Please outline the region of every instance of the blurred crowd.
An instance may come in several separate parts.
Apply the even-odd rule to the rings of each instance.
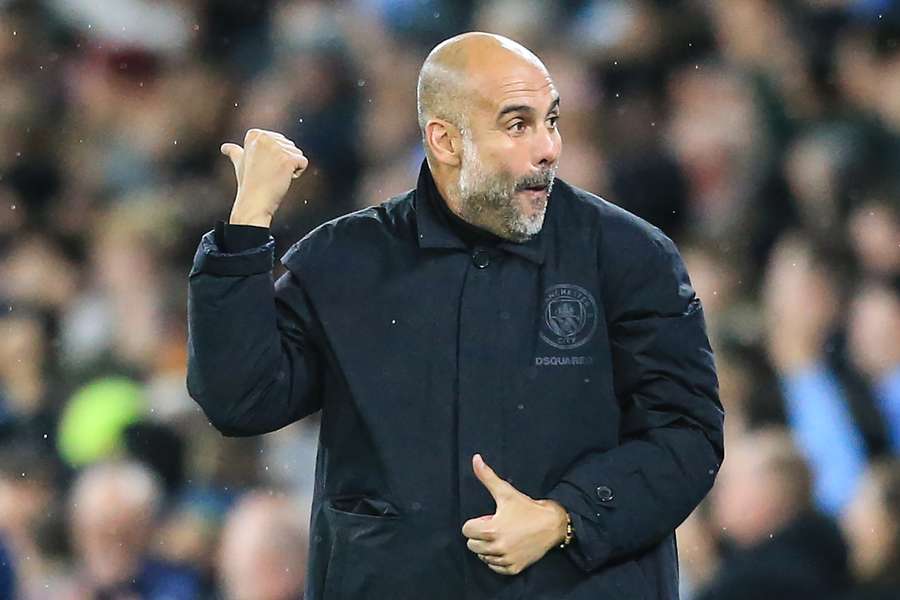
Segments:
[[[416,120],[415,83],[418,67],[433,44],[460,31],[479,29],[508,35],[533,49],[547,64],[561,93],[562,177],[646,218],[677,241],[706,310],[726,411],[726,460],[713,492],[677,531],[684,599],[900,599],[900,5],[889,0],[120,0],[0,0],[0,599],[101,598],[285,600],[302,596],[317,435],[317,415],[261,439],[223,439],[185,393],[187,273],[200,236],[228,214],[234,194],[234,172],[218,147],[254,127],[282,131],[309,155],[311,168],[292,188],[272,227],[279,254],[316,224],[412,188],[423,156]]]

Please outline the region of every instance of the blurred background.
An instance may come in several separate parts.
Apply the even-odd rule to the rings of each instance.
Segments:
[[[282,131],[310,156],[311,170],[293,186],[272,228],[279,253],[322,221],[413,188],[422,153],[416,122],[415,82],[419,65],[435,42],[472,28],[506,34],[533,49],[547,64],[562,95],[563,153],[560,176],[644,217],[676,239],[705,307],[727,414],[727,458],[713,492],[678,531],[683,597],[688,600],[755,598],[900,598],[900,135],[900,6],[888,0],[347,0],[343,1],[231,0],[0,0],[0,599],[131,598],[277,600],[301,597],[318,422],[316,416],[261,439],[222,439],[185,392],[187,274],[200,236],[229,213],[235,190],[232,164],[217,149],[253,127]]]

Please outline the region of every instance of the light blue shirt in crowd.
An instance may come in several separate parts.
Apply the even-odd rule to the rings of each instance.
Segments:
[[[827,513],[836,517],[853,496],[860,476],[866,468],[867,461],[866,450],[862,434],[857,428],[845,398],[845,394],[835,376],[825,365],[818,363],[800,371],[781,377],[781,384],[786,402],[787,418],[798,445],[810,464],[814,478],[814,493],[818,506]]]

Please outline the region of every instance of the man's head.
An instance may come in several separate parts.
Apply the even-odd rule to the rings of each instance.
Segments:
[[[427,160],[438,188],[453,211],[472,224],[514,241],[523,241],[540,231],[561,150],[561,137],[558,129],[559,95],[546,68],[536,56],[518,43],[501,36],[478,32],[463,34],[446,40],[433,49],[422,66],[417,87],[418,115]]]
[[[789,431],[779,428],[772,427],[748,432],[726,447],[726,457],[712,493],[712,506],[715,520],[729,538],[742,547],[751,546],[770,535],[778,532],[798,515],[812,506],[812,476],[806,461],[794,443]]]
[[[260,491],[245,495],[227,518],[223,531],[218,557],[219,570],[225,595],[230,600],[275,600],[300,597],[304,588],[308,546],[307,527],[300,517],[299,503],[285,496],[273,495]]]
[[[80,474],[73,487],[70,499],[70,511],[74,543],[90,579],[99,585],[112,585],[126,581],[136,574],[151,536],[162,500],[162,486],[150,471],[138,463],[126,462],[99,463],[88,468]]]

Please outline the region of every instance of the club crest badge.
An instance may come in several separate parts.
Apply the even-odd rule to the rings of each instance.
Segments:
[[[597,324],[597,307],[595,299],[585,288],[572,284],[560,284],[548,288],[545,292],[543,302],[543,314],[540,338],[554,348],[566,350],[582,346],[592,338]]]

